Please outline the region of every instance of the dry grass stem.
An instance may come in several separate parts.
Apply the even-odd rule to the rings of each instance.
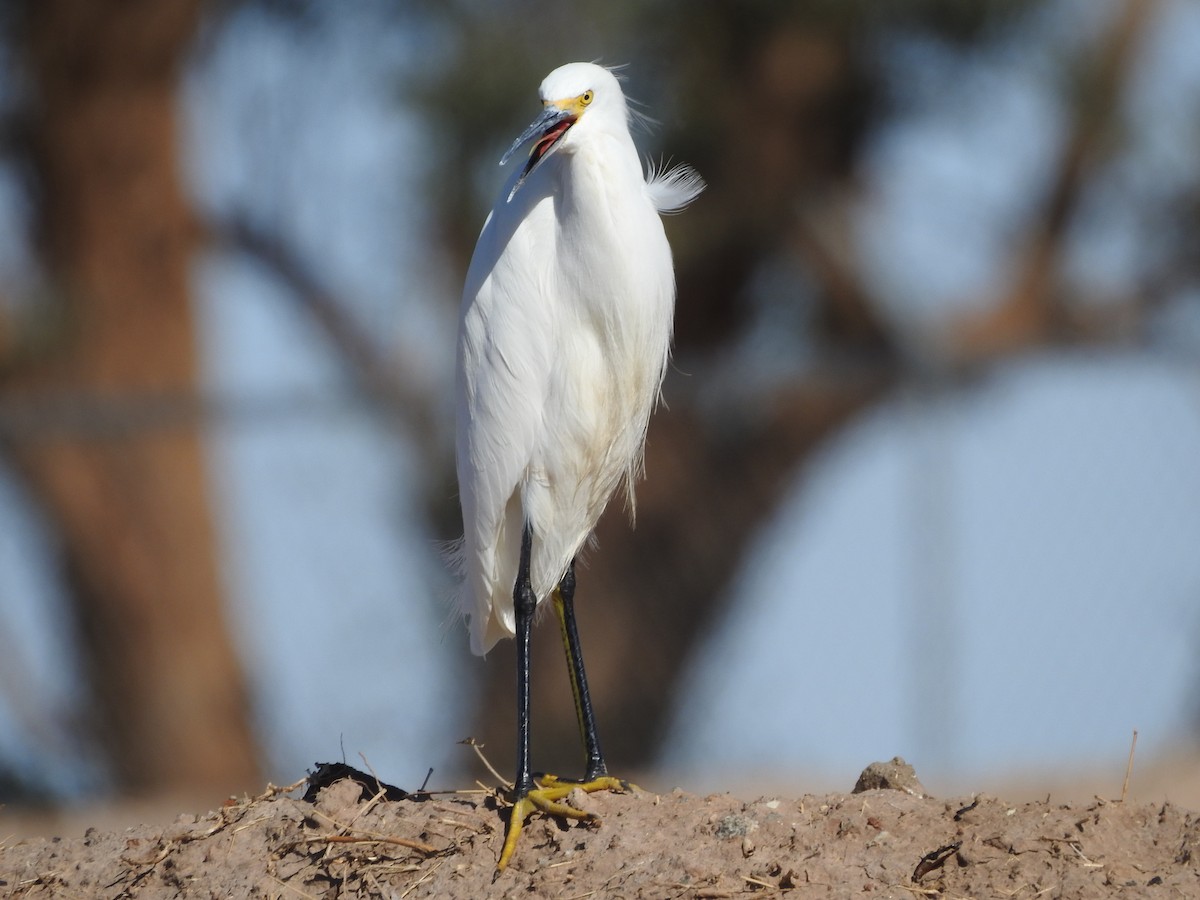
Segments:
[[[464,739],[461,743],[471,747],[483,764],[496,780],[507,789],[511,789],[513,786],[512,782],[504,778],[492,765],[483,752],[483,745],[478,743],[472,736]]]
[[[1133,765],[1138,733],[1135,728],[1132,733],[1132,739],[1124,779],[1121,792],[1120,800],[1123,804],[1126,799]]]

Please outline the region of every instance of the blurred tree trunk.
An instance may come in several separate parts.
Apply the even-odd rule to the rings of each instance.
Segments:
[[[199,234],[180,183],[177,138],[178,79],[200,18],[202,0],[38,0],[25,4],[24,44],[33,92],[28,148],[37,182],[40,249],[61,303],[61,330],[49,351],[10,374],[3,387],[7,400],[50,415],[68,405],[87,412],[67,428],[40,431],[9,448],[29,486],[59,532],[72,586],[96,719],[118,786],[126,790],[238,791],[257,784],[258,769],[240,666],[226,629],[201,438],[193,416],[148,426],[126,417],[103,421],[98,412],[166,398],[186,403],[195,393],[198,372],[188,267]]]

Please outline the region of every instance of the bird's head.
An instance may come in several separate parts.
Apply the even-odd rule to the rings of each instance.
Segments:
[[[570,145],[568,133],[574,138],[585,131],[584,120],[591,126],[618,122],[622,128],[628,128],[625,99],[618,80],[608,68],[591,63],[571,63],[554,70],[542,81],[539,91],[544,110],[514,142],[501,160],[504,165],[520,147],[535,139],[524,168],[509,194],[510,201],[528,176],[560,148]]]

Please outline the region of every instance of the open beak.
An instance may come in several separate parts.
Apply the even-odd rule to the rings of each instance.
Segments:
[[[505,164],[519,148],[532,139],[537,137],[523,170],[514,185],[508,197],[509,202],[529,175],[547,158],[556,150],[565,134],[577,120],[577,116],[573,110],[564,108],[549,102],[542,112],[514,142],[501,160],[501,165]]]

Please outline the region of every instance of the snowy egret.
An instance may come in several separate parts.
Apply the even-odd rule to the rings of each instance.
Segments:
[[[575,561],[614,492],[624,484],[632,513],[634,479],[639,475],[648,420],[658,398],[669,352],[675,291],[672,257],[659,215],[684,209],[705,186],[691,167],[644,171],[629,130],[630,113],[618,80],[610,70],[595,64],[571,63],[552,71],[539,86],[543,111],[510,147],[501,164],[533,140],[524,168],[513,173],[483,227],[468,272],[463,295],[457,363],[457,469],[464,526],[460,609],[469,621],[472,649],[481,655],[504,637],[517,638],[517,765],[513,806],[497,872],[507,865],[526,817],[536,809],[572,818],[594,818],[561,802],[572,788],[620,790],[624,783],[608,776],[596,733],[574,615]],[[535,608],[550,598],[561,626],[578,721],[587,756],[585,781],[568,784],[548,776],[535,786],[529,760],[529,639]]]

